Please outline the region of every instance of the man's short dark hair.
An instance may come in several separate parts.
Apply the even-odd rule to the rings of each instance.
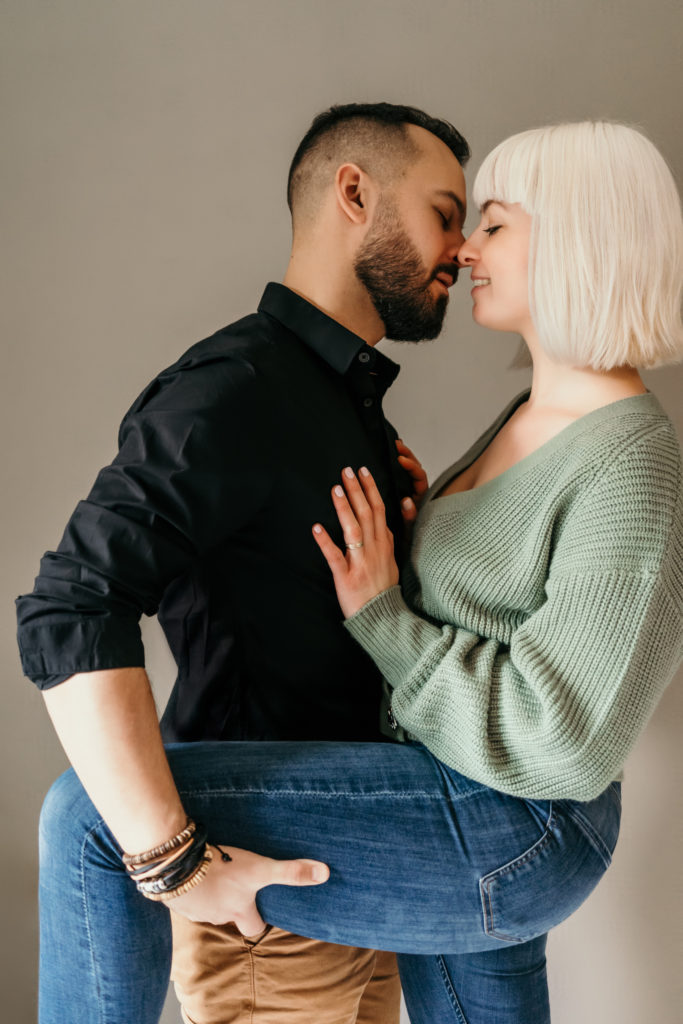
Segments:
[[[465,165],[470,156],[470,148],[463,136],[447,121],[433,117],[414,107],[381,102],[377,103],[355,103],[336,105],[317,115],[295,152],[288,175],[287,200],[292,213],[301,193],[313,183],[312,165],[316,154],[320,157],[318,165],[331,162],[335,150],[340,154],[342,147],[347,154],[338,158],[362,163],[357,157],[364,152],[394,163],[398,171],[418,156],[419,151],[408,134],[406,126],[411,124],[424,129],[439,138],[451,151],[461,165]]]

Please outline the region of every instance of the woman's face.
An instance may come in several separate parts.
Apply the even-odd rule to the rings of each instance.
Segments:
[[[460,267],[471,270],[473,309],[473,319],[479,324],[495,330],[516,332],[525,337],[533,330],[529,305],[528,268],[529,247],[532,218],[520,205],[491,201],[483,205],[480,223],[459,249],[457,259]]]

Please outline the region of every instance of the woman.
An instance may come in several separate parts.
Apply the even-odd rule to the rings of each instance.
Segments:
[[[319,525],[313,534],[331,568],[347,627],[381,667],[391,696],[386,721],[402,744],[184,744],[167,751],[173,775],[134,797],[177,823],[159,849],[128,854],[124,870],[125,812],[104,823],[71,771],[53,786],[42,817],[42,1020],[157,1020],[168,977],[169,925],[159,898],[195,920],[235,921],[249,934],[267,922],[310,937],[400,951],[404,992],[413,1024],[451,1020],[473,1024],[543,1024],[549,1017],[544,951],[546,933],[585,900],[609,864],[619,828],[621,766],[680,661],[683,632],[683,518],[680,453],[671,424],[636,369],[683,358],[680,312],[683,242],[680,204],[671,176],[654,146],[624,126],[586,123],[529,131],[506,141],[486,159],[474,187],[482,221],[460,251],[459,263],[472,271],[474,318],[481,325],[522,334],[534,364],[532,388],[515,399],[462,459],[443,474],[426,494],[402,588],[379,496],[368,472],[347,470],[332,495],[348,546],[343,554]],[[103,702],[94,725],[106,746],[118,751]],[[76,764],[86,784],[98,789],[98,764]],[[266,858],[315,857],[283,866]]]

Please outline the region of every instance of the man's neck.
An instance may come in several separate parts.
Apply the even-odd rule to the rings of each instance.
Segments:
[[[373,346],[384,337],[384,327],[365,289],[355,277],[336,268],[315,265],[314,259],[293,254],[282,283],[344,327],[360,337],[368,344]]]

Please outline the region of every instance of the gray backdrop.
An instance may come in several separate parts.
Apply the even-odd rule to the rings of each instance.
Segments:
[[[87,491],[97,468],[113,456],[118,419],[147,380],[193,342],[254,307],[265,281],[282,277],[288,255],[289,223],[284,200],[285,173],[295,146],[315,113],[334,102],[378,99],[415,104],[455,122],[474,146],[469,181],[486,151],[507,134],[553,120],[607,117],[639,124],[660,147],[681,180],[683,161],[679,108],[683,13],[679,0],[432,0],[427,5],[397,0],[287,0],[6,0],[1,5],[3,281],[3,556],[2,675],[5,692],[2,745],[2,954],[4,1019],[26,1024],[35,1018],[36,821],[43,792],[65,763],[35,689],[22,679],[14,644],[13,597],[29,588],[42,550],[55,545],[75,501]],[[555,1024],[675,1024],[681,1003],[683,829],[680,821],[682,692],[673,684],[627,766],[624,828],[613,867],[589,903],[550,938],[550,969]],[[432,474],[462,451],[527,379],[526,372],[506,369],[516,342],[473,327],[466,287],[456,291],[443,338],[420,348],[383,345],[404,367],[389,400],[389,413]],[[683,429],[680,368],[650,374],[646,379]],[[170,685],[173,668],[153,623],[148,632],[151,674],[161,703]],[[178,1021],[177,1011],[168,1006],[165,1021]]]

